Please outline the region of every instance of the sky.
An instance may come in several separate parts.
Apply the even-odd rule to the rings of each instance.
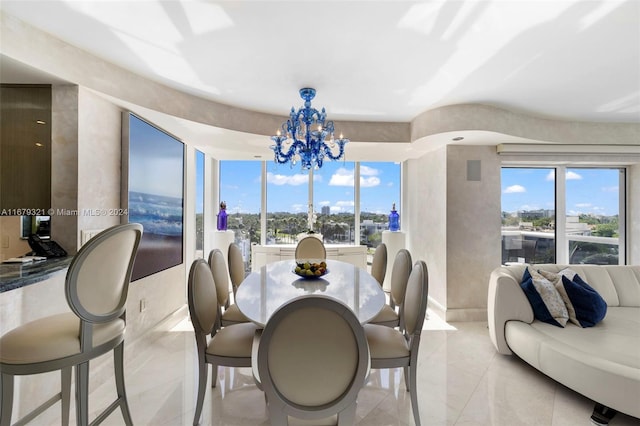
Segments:
[[[260,176],[262,163],[257,161],[222,161],[220,168],[220,199],[227,202],[227,212],[259,213],[261,196]],[[309,177],[308,172],[301,170],[299,164],[292,167],[288,164],[280,165],[268,160],[267,165],[267,210],[271,212],[282,211],[297,213],[308,211]],[[320,214],[322,206],[329,206],[331,213],[354,212],[354,162],[339,161],[325,161],[321,169],[314,171],[314,211]],[[388,214],[394,202],[399,206],[400,188],[400,164],[391,162],[364,162],[360,164],[361,211]]]
[[[183,143],[164,132],[131,114],[130,118],[129,139],[129,190],[149,194],[182,198],[183,192],[183,179],[184,147]]]
[[[602,215],[609,216],[619,214],[619,169],[566,168],[566,191],[567,215],[573,216],[583,214]],[[544,168],[503,168],[501,177],[502,197],[502,211],[513,212],[520,210],[555,209],[555,180],[554,169]]]

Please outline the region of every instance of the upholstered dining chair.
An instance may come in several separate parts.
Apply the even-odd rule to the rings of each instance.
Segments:
[[[353,312],[341,302],[325,296],[312,295],[300,297],[281,307],[271,316],[264,329],[254,343],[254,358],[252,367],[256,381],[264,391],[272,425],[287,425],[289,416],[300,419],[311,420],[325,419],[337,415],[338,425],[354,425],[358,393],[366,381],[369,369],[369,350],[362,326]]]
[[[241,251],[238,245],[234,243],[229,245],[227,258],[228,262],[229,273],[231,281],[234,297],[240,284],[241,284],[245,277],[245,273],[244,262]]]
[[[380,369],[403,367],[406,388],[410,393],[412,409],[416,426],[420,426],[417,391],[417,360],[422,328],[426,313],[428,292],[428,270],[425,262],[419,260],[413,267],[407,284],[404,304],[400,305],[400,310],[404,327],[403,331],[381,325],[366,324],[364,328],[371,354],[371,368]]]
[[[376,249],[372,260],[371,269],[371,274],[380,284],[380,286],[383,286],[384,280],[386,275],[387,265],[387,248],[385,243],[380,243]]]
[[[10,425],[12,413],[14,376],[36,374],[61,370],[62,391],[25,416],[18,424],[23,424],[32,420],[60,399],[62,404],[61,424],[68,425],[69,419],[71,373],[74,366],[76,383],[75,391],[76,419],[78,425],[88,425],[89,360],[113,350],[117,399],[91,423],[99,424],[117,408],[121,409],[125,424],[133,425],[126,397],[123,366],[126,302],[132,268],[142,233],[142,225],[131,223],[112,227],[100,233],[87,242],[74,257],[67,271],[65,283],[65,295],[71,311],[38,319],[13,329],[0,338],[0,363],[2,394],[0,425]]]
[[[392,268],[391,275],[391,286],[389,298],[389,304],[385,304],[382,309],[369,323],[388,326],[389,327],[397,327],[401,326],[400,319],[399,308],[404,301],[406,287],[412,268],[412,260],[410,252],[406,249],[400,249],[396,254]]]
[[[250,367],[253,339],[257,327],[252,323],[237,324],[218,329],[218,309],[217,290],[208,264],[202,259],[196,259],[191,266],[188,281],[188,304],[191,321],[194,329],[198,358],[198,387],[195,414],[193,424],[197,426],[201,417],[207,381],[207,364],[212,364],[212,387],[216,387],[218,366],[242,367]]]
[[[235,303],[231,304],[229,294],[229,283],[227,267],[227,263],[224,258],[223,253],[218,249],[213,249],[209,255],[208,263],[214,280],[217,291],[218,311],[218,317],[219,325],[223,327],[234,324],[246,323],[251,321],[240,311]]]
[[[301,239],[298,243],[295,250],[295,259],[326,259],[326,249],[323,242],[320,239],[313,236],[308,236]]]

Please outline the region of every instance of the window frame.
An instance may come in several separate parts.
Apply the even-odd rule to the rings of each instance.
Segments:
[[[555,173],[555,192],[554,196],[555,210],[555,264],[565,265],[569,264],[569,241],[566,231],[566,219],[567,215],[566,202],[566,175],[567,169],[616,169],[620,171],[619,175],[618,210],[619,223],[618,252],[618,265],[628,265],[627,253],[628,205],[627,201],[629,186],[629,179],[627,179],[629,166],[617,164],[602,164],[596,165],[567,162],[561,165],[548,162],[535,162],[531,163],[516,161],[503,161],[500,166],[500,170],[507,168],[520,168],[553,169]]]
[[[360,174],[360,163],[386,163],[383,161],[351,161],[354,165],[354,185],[353,189],[354,193],[354,239],[351,245],[360,245]],[[268,166],[270,161],[261,160],[261,189],[260,214],[260,226],[261,232],[260,241],[260,245],[267,245],[267,181]],[[389,162],[397,164],[399,169],[399,178],[398,199],[396,207],[402,213],[403,197],[403,188],[404,170],[403,163],[394,162]],[[308,202],[313,200],[313,172],[311,169],[309,179]],[[218,173],[218,193],[221,183],[220,175]],[[236,160],[220,160],[220,162],[231,162]]]

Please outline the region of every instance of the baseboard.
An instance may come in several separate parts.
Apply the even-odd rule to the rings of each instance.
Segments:
[[[428,296],[428,308],[447,322],[464,322],[487,321],[487,308],[461,308],[457,309],[447,308],[432,298]]]

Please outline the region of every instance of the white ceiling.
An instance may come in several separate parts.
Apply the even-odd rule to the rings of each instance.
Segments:
[[[178,89],[233,106],[281,115],[302,104],[297,89],[308,86],[318,89],[314,107],[326,107],[330,119],[365,121],[409,121],[426,110],[453,104],[481,103],[538,116],[565,120],[611,122],[640,122],[640,2],[636,0],[618,1],[567,0],[437,1],[207,1],[203,0],[145,1],[27,1],[1,0],[0,9],[67,42],[132,71]]]

